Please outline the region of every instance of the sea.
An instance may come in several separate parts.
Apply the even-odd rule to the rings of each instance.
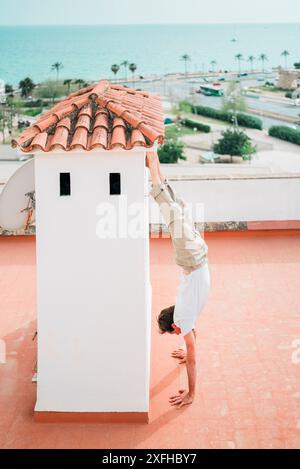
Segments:
[[[103,78],[110,79],[114,76],[110,66],[126,61],[135,63],[137,67],[136,76],[159,75],[185,71],[185,65],[182,56],[187,53],[191,59],[187,62],[188,71],[206,71],[212,68],[211,62],[216,61],[215,70],[238,70],[238,65],[235,56],[242,53],[244,59],[241,63],[242,70],[247,70],[251,67],[247,60],[250,55],[257,57],[264,52],[268,58],[264,67],[270,69],[275,66],[285,65],[285,60],[281,53],[285,50],[289,51],[287,62],[288,67],[300,59],[300,23],[290,24],[206,24],[130,25],[68,26],[0,26],[0,80],[15,85],[25,77],[29,77],[37,83],[44,80],[55,79],[55,71],[51,70],[52,63],[59,62],[63,64],[60,74],[61,79],[72,79],[97,80]],[[125,74],[125,67],[120,67],[117,77],[122,79]],[[253,67],[260,68],[262,63],[256,60]]]

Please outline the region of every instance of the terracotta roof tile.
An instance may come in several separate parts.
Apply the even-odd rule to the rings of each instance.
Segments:
[[[23,131],[19,137],[18,140],[13,140],[12,143],[13,148],[20,146],[22,150],[23,145],[25,145],[29,142],[30,143],[35,136],[40,133],[40,130],[36,127],[30,127]]]
[[[106,128],[102,127],[98,127],[93,131],[91,141],[91,149],[93,149],[97,147],[107,148],[108,138],[108,132]]]
[[[126,148],[126,137],[125,128],[122,126],[118,125],[114,127],[112,131],[111,144],[111,148],[118,147]]]
[[[42,119],[36,122],[34,125],[36,128],[37,126],[41,133],[54,125],[58,122],[58,119],[56,115],[50,115],[50,116],[44,119]]]
[[[125,122],[122,118],[118,117],[115,117],[112,124],[112,128],[116,128],[114,127],[120,126],[126,128],[126,126]]]
[[[107,129],[108,131],[109,127],[108,115],[103,113],[98,113],[100,114],[96,115],[94,122],[94,127],[92,128],[96,129],[98,127],[103,127]]]
[[[123,117],[133,128],[137,128],[142,122],[144,122],[142,115],[140,114],[127,111],[124,112]]]
[[[83,127],[87,129],[88,131],[90,128],[90,122],[91,120],[89,116],[85,115],[80,115],[76,123],[76,128],[81,127]]]
[[[140,130],[136,129],[133,129],[132,134],[131,132],[130,145],[132,147],[138,145],[142,146],[146,146],[146,142],[144,137]]]
[[[73,93],[69,95],[68,99],[76,97],[91,91],[93,90],[97,83],[96,84],[88,85],[90,86],[81,89],[76,92]]]
[[[86,149],[87,148],[88,136],[88,132],[86,128],[85,128],[80,127],[76,129],[72,139],[72,142],[70,146],[70,149],[73,149],[77,147],[82,147],[80,148]]]
[[[93,114],[93,110],[92,105],[88,105],[84,107],[80,110],[79,115],[80,116],[81,116],[85,115],[90,117],[91,118]]]
[[[69,115],[76,110],[76,106],[72,104],[69,104],[71,105],[65,107],[61,107],[61,108],[57,110],[53,113],[58,119],[59,120]]]
[[[46,147],[48,136],[47,132],[42,132],[40,133],[34,137],[31,144],[33,148],[40,149],[42,149]]]
[[[54,136],[52,137],[51,144],[51,149],[54,149],[55,147],[59,147],[65,150],[67,149],[68,138],[69,136],[69,132],[67,128],[62,126],[59,127],[57,126]]]
[[[64,127],[69,130],[71,129],[71,121],[70,117],[66,117],[64,118],[60,121],[58,122],[57,127],[57,128],[60,127]]]
[[[111,84],[105,80],[101,81],[69,95],[69,97],[58,103],[31,127],[27,129],[16,139],[12,141],[13,148],[19,146],[25,152],[40,150],[47,152],[58,148],[68,151],[78,147],[88,151],[98,148],[109,149],[117,147],[129,150],[135,146],[151,147],[155,142],[162,143],[164,138],[163,112],[160,98],[149,93]]]

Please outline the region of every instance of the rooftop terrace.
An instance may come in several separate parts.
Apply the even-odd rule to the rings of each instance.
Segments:
[[[198,324],[198,348],[199,374],[197,398],[192,406],[177,410],[169,406],[168,397],[186,384],[185,368],[177,364],[170,354],[181,342],[180,337],[162,336],[157,333],[155,317],[160,309],[174,301],[179,271],[175,266],[169,239],[151,239],[151,270],[153,290],[153,310],[151,403],[150,424],[42,424],[33,422],[33,410],[35,402],[35,385],[31,381],[36,362],[35,319],[35,237],[0,237],[0,338],[6,342],[7,362],[0,365],[0,448],[270,448],[300,448],[300,308],[299,293],[300,271],[300,230],[283,230],[279,231],[266,231],[207,233],[206,240],[209,246],[212,281],[210,300]]]

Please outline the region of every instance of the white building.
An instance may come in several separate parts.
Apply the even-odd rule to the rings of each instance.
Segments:
[[[148,148],[163,140],[163,120],[160,98],[149,94],[102,81],[71,95],[56,106],[31,127],[23,132],[18,140],[12,143],[25,151],[35,152],[37,251],[38,374],[36,413],[37,420],[102,419],[147,421],[149,405],[150,339],[151,289],[149,276],[148,217],[148,178],[145,166],[145,155]]]

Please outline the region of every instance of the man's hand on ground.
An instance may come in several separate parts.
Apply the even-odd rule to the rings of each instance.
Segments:
[[[188,391],[181,389],[178,394],[171,397],[170,397],[169,401],[172,406],[177,406],[177,408],[180,408],[185,405],[189,405],[192,404],[193,400],[193,397],[191,397]]]
[[[179,349],[173,351],[171,355],[172,357],[177,359],[179,360],[179,364],[183,364],[186,363],[186,352],[183,348],[179,348]]]

